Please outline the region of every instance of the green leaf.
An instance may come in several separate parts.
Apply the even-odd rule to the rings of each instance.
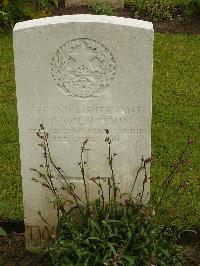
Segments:
[[[124,255],[120,258],[131,264],[128,264],[133,266],[136,265],[135,262],[135,257],[131,256]]]
[[[100,232],[100,228],[98,224],[99,223],[97,223],[91,219],[88,219],[88,221],[90,225],[92,232],[93,233],[98,232],[99,233]]]
[[[1,226],[0,228],[0,236],[7,236],[7,234],[3,228]]]
[[[113,253],[116,254],[117,253],[114,247],[111,243],[108,242],[108,245]]]
[[[110,223],[115,223],[122,224],[122,222],[118,220],[112,219],[108,219],[107,222]]]

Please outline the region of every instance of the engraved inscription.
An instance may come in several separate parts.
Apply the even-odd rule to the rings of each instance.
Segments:
[[[98,42],[91,39],[81,38],[79,39],[75,39],[67,42],[58,49],[52,60],[51,65],[51,71],[53,80],[55,81],[61,92],[67,95],[78,98],[83,99],[91,98],[97,96],[105,89],[110,85],[115,76],[116,72],[116,66],[114,58],[110,51],[104,46]]]
[[[37,125],[44,122],[45,120],[48,121],[48,131],[53,141],[60,143],[64,143],[68,144],[73,143],[81,143],[87,138],[89,138],[89,142],[92,143],[102,142],[105,135],[105,130],[106,128],[110,129],[112,140],[114,142],[120,142],[120,137],[132,137],[136,138],[145,133],[145,128],[142,128],[139,122],[140,118],[144,111],[144,107],[140,106],[82,106],[54,105],[50,107],[46,106],[44,109],[39,105],[33,104],[29,114],[33,117]],[[37,131],[38,128],[29,128],[29,132],[32,134]]]

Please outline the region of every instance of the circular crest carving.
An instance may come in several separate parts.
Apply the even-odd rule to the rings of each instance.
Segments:
[[[57,50],[55,55],[52,60],[51,65],[51,70],[52,76],[60,90],[65,94],[75,97],[82,98],[86,98],[95,97],[99,95],[102,91],[110,85],[115,76],[116,70],[116,65],[113,57],[110,51],[104,46],[96,41],[90,39],[82,38],[80,39],[75,39],[67,42],[63,45]]]

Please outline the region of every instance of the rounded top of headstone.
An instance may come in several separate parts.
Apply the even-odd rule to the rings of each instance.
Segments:
[[[70,15],[58,16],[43,18],[25,21],[23,22],[19,22],[15,25],[14,30],[15,31],[22,30],[35,27],[39,27],[43,26],[59,24],[74,23],[96,23],[109,24],[118,25],[137,28],[142,28],[148,30],[153,30],[153,25],[151,22],[140,20],[128,18],[112,16],[99,15],[83,14],[80,14],[76,15]]]

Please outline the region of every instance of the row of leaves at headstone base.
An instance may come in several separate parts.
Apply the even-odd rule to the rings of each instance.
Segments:
[[[165,20],[170,20],[177,19],[181,20],[181,16],[195,16],[200,14],[200,0],[180,0],[179,2],[175,2],[171,0],[125,0],[124,3],[125,9],[130,11],[131,17],[136,18],[146,16],[152,21]],[[0,27],[8,27],[13,28],[16,22],[31,19],[43,17],[51,16],[56,8],[61,4],[65,5],[63,0],[3,0],[0,4]],[[88,6],[88,11],[91,13],[101,15],[119,15],[116,9],[103,0],[99,0]]]

